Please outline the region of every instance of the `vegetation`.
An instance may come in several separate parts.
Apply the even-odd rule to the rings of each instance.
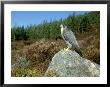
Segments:
[[[60,31],[60,24],[64,24],[68,26],[74,32],[77,38],[77,40],[80,46],[83,53],[84,58],[86,58],[99,64],[100,64],[100,12],[96,11],[92,12],[86,13],[83,15],[75,15],[75,13],[74,13],[66,18],[67,19],[61,19],[58,21],[54,21],[48,22],[45,20],[42,24],[36,25],[31,25],[26,27],[22,26],[16,26],[12,27],[11,32],[11,41],[12,39],[11,48],[11,54],[12,59],[11,62],[12,66],[11,75],[13,76],[22,77],[26,77],[43,76],[48,67],[48,66],[51,61],[53,56],[59,51],[64,48],[66,48],[66,45],[64,41],[61,36]],[[54,73],[52,70],[50,73],[50,76],[52,76],[57,73]]]
[[[70,27],[72,31],[73,31],[77,34],[81,33],[85,33],[90,31],[91,32],[94,27],[99,27],[100,19],[100,13],[98,12],[88,12],[90,13],[86,13],[85,15],[75,15],[74,13],[66,18],[67,19],[61,19],[58,21],[52,21],[48,23],[46,20],[41,24],[37,25],[31,25],[26,27],[22,26],[20,28],[20,26],[18,27],[16,26],[11,29],[12,30],[11,37],[13,41],[16,40],[23,40],[38,39],[43,38],[56,39],[61,37],[60,32],[60,24],[64,24]]]

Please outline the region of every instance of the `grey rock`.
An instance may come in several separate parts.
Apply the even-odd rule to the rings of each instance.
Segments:
[[[29,65],[29,61],[26,60],[26,58],[21,57],[17,59],[16,63],[11,66],[12,69],[17,68],[24,68],[28,66]]]
[[[55,57],[53,57],[51,62],[47,70],[48,71],[46,71],[44,76],[47,77],[99,77],[100,75],[100,66],[97,64],[91,61],[81,57],[79,54],[74,51],[68,50],[69,51],[62,50],[60,51],[53,56]]]

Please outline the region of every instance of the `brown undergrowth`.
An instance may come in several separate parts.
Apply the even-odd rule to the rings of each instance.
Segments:
[[[40,39],[36,41],[35,40],[33,41],[18,41],[12,42],[12,49],[11,53],[12,57],[11,64],[12,62],[12,68],[11,72],[12,76],[25,77],[27,76],[31,77],[38,76],[43,76],[48,67],[48,66],[51,61],[53,56],[59,51],[64,48],[66,48],[66,44],[65,44],[64,40],[60,39],[56,40],[48,39]],[[93,34],[91,35],[87,34],[86,36],[81,35],[77,37],[79,39],[77,39],[82,51],[84,58],[86,58],[99,64],[100,64],[100,47],[99,43],[100,45],[99,33],[95,33],[93,36]],[[21,60],[22,63],[19,63],[16,61]],[[27,66],[26,64],[25,66],[26,62],[28,62]],[[25,58],[25,60],[23,59],[21,58]],[[19,59],[20,58],[22,59]]]

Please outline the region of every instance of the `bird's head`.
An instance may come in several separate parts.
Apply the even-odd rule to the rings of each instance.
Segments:
[[[63,29],[68,29],[68,27],[62,24],[59,26]]]
[[[60,28],[64,28],[64,25],[62,24],[61,23]]]

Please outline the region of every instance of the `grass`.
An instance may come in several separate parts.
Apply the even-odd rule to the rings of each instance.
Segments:
[[[36,41],[35,40],[31,41],[18,41],[12,42],[11,47],[12,45],[12,52],[11,50],[12,59],[11,64],[12,62],[12,66],[18,63],[19,58],[25,58],[28,63],[29,61],[29,64],[25,67],[21,66],[23,67],[14,66],[14,68],[13,66],[11,71],[11,76],[16,77],[34,77],[38,76],[36,77],[42,76],[44,75],[47,69],[49,64],[51,61],[53,56],[59,51],[64,48],[66,48],[66,44],[65,44],[64,40],[60,39],[56,40],[48,39],[40,39]],[[92,32],[90,33],[77,35],[77,39],[82,51],[84,58],[86,58],[99,64],[100,64],[100,44],[99,46],[100,42],[99,31],[97,32]],[[50,71],[50,76],[54,75],[55,73],[52,71]],[[20,65],[19,63],[18,65]]]
[[[22,67],[20,67],[16,68],[16,66],[14,67],[13,68],[11,72],[12,72],[12,76],[43,76],[48,67],[49,64],[51,60],[55,53],[56,53],[60,50],[64,48],[62,47],[65,47],[65,45],[63,41],[61,40],[49,40],[43,39],[36,41],[29,45],[25,45],[23,41],[14,42],[14,43],[12,42],[13,45],[12,46],[12,65],[13,65],[19,62],[16,60],[19,60],[20,57],[25,58],[26,58],[27,61],[29,61],[29,65],[26,68],[22,69]],[[13,47],[15,43],[16,46],[20,48],[18,49],[14,47]],[[37,72],[35,74],[31,73],[33,72]],[[22,45],[23,43],[24,45],[24,46]],[[26,70],[27,72],[24,71]],[[28,72],[29,71],[31,72]]]
[[[49,77],[55,77],[53,76],[59,77],[59,76],[56,70],[49,70],[49,71],[45,73],[48,73],[44,76]]]

